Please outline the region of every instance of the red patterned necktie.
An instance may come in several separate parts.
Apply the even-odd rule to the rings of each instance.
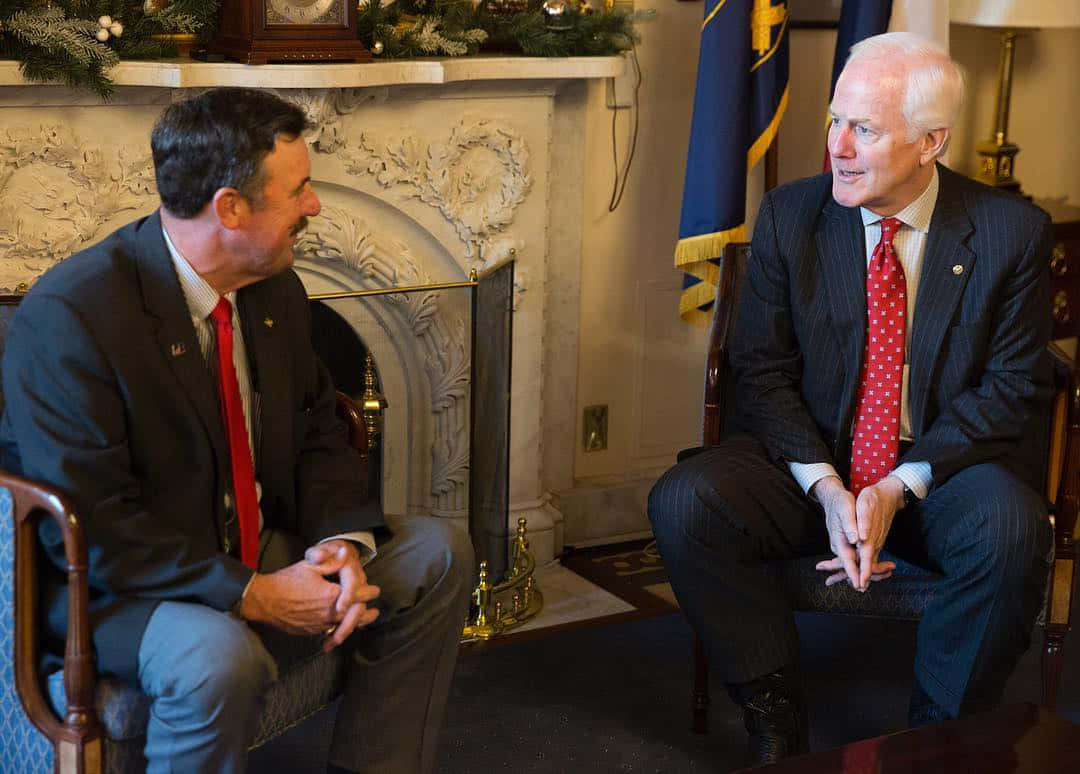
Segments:
[[[252,457],[245,421],[244,411],[233,361],[233,341],[232,308],[228,300],[222,297],[210,315],[216,326],[220,402],[229,446],[235,505],[239,525],[241,556],[243,563],[253,569],[257,569],[259,517]]]
[[[893,239],[902,223],[894,218],[882,218],[881,223],[881,237],[873,252],[867,271],[867,320],[866,343],[857,398],[851,465],[851,492],[857,495],[860,490],[876,483],[894,469],[898,458],[900,399],[904,357],[906,310],[906,285],[904,273],[895,253]]]

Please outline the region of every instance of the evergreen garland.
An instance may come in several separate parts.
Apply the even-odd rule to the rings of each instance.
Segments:
[[[195,34],[205,41],[214,36],[219,0],[174,0],[160,9],[159,4],[168,0],[87,0],[0,0],[0,57],[19,60],[22,73],[30,81],[90,88],[107,100],[113,90],[107,71],[121,59],[155,59],[176,56],[176,44],[166,36],[177,34]],[[358,37],[382,59],[422,56],[464,56],[486,51],[549,57],[617,54],[639,40],[633,24],[648,17],[646,13],[620,10],[590,11],[570,0],[561,22],[564,29],[552,29],[543,11],[543,0],[527,0],[522,11],[509,14],[490,7],[488,0],[399,0],[383,6],[379,0],[370,0],[358,10]],[[102,25],[98,19],[122,24]]]

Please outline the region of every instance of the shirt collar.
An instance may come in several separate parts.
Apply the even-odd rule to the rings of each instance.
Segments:
[[[915,199],[894,216],[904,224],[911,228],[924,233],[928,232],[936,203],[939,187],[939,175],[935,164],[933,168],[931,180],[925,190]],[[869,226],[881,220],[883,216],[876,214],[865,208],[860,207],[860,213],[864,226]]]
[[[163,236],[177,274],[187,307],[192,318],[198,320],[204,320],[209,317],[221,297],[219,293],[203,279],[178,250],[172,241],[163,223],[162,225]],[[235,307],[236,291],[230,291],[223,296]]]

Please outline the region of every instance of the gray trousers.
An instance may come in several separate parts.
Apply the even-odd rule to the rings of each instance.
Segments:
[[[701,636],[719,677],[729,684],[743,683],[797,662],[799,647],[792,608],[779,584],[762,571],[761,562],[830,552],[822,508],[807,498],[788,472],[769,461],[761,444],[746,434],[733,434],[717,445],[679,463],[662,476],[649,495],[648,513],[677,599],[691,624]],[[925,691],[952,715],[993,706],[1000,699],[1006,680],[1030,642],[1030,634],[1044,595],[1052,543],[1045,500],[1007,469],[990,463],[966,468],[930,492],[926,499],[897,513],[885,547],[907,561],[945,576],[919,622],[914,673]]]
[[[345,689],[333,732],[329,762],[351,771],[387,774],[433,772],[439,734],[471,588],[473,553],[467,533],[440,519],[418,517],[387,519],[394,535],[365,568],[370,581],[380,587],[381,614],[374,624],[353,634],[341,647],[345,648]],[[148,621],[138,652],[140,689],[152,698],[145,750],[149,772],[243,772],[266,690],[290,665],[319,651],[321,637],[294,637],[199,604],[163,601]],[[260,555],[260,571],[269,572],[301,559],[305,545],[284,533],[264,532]]]

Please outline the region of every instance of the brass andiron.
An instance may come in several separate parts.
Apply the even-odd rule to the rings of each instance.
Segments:
[[[369,451],[377,447],[382,428],[382,413],[388,404],[384,395],[378,391],[376,384],[376,376],[373,358],[370,352],[366,354],[364,369],[364,388],[362,396],[362,413],[367,434]]]
[[[512,563],[505,580],[495,586],[490,583],[486,561],[481,562],[479,572],[479,582],[473,593],[470,609],[463,631],[463,640],[488,640],[502,633],[519,626],[539,613],[543,605],[543,597],[534,580],[535,561],[528,549],[525,518],[519,518],[517,530],[512,549]]]

